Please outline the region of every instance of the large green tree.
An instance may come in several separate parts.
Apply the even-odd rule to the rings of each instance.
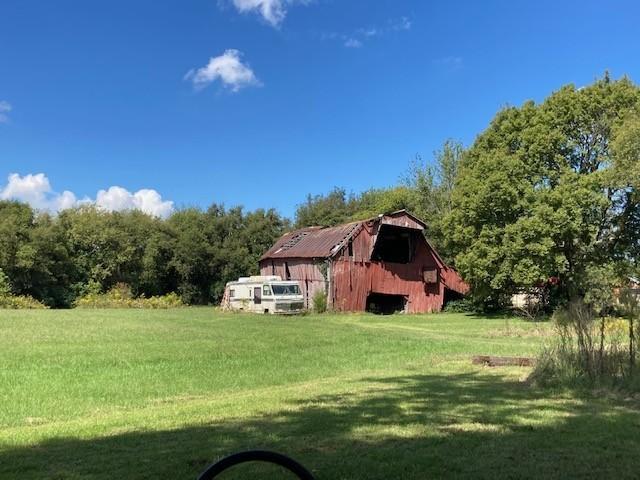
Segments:
[[[259,210],[245,214],[240,206],[226,210],[223,206],[213,204],[206,212],[196,209],[188,209],[177,212],[170,217],[168,223],[175,234],[172,258],[169,265],[174,270],[178,291],[187,303],[203,303],[216,302],[221,298],[226,282],[245,275],[258,273],[258,259],[288,227],[288,223],[273,210]]]
[[[300,228],[310,226],[332,226],[347,222],[352,218],[357,208],[355,195],[348,195],[345,189],[336,187],[326,195],[308,195],[306,201],[298,206],[295,213],[295,224],[296,228]]]
[[[74,280],[74,270],[65,236],[59,224],[47,214],[36,214],[30,206],[16,202],[0,201],[0,268],[9,278],[14,294],[31,295],[52,306],[68,306],[71,297],[70,286]]]
[[[523,106],[504,108],[464,155],[452,197],[452,210],[446,220],[448,248],[455,254],[456,265],[470,284],[475,297],[487,303],[499,303],[515,290],[545,284],[550,279],[557,280],[560,299],[587,294],[603,265],[612,265],[619,271],[627,269],[634,256],[633,243],[637,243],[637,229],[631,220],[638,211],[637,184],[628,179],[629,172],[637,171],[637,157],[622,152],[634,151],[623,140],[619,141],[619,155],[613,147],[618,131],[621,137],[638,126],[624,124],[640,107],[640,89],[626,78],[614,82],[606,76],[587,87],[564,86],[541,103],[527,102]]]
[[[432,162],[425,162],[419,157],[411,164],[408,172],[403,181],[413,193],[414,205],[411,210],[427,224],[426,235],[447,262],[453,263],[454,259],[448,250],[448,245],[446,241],[447,231],[445,224],[445,218],[452,212],[453,206],[452,196],[460,165],[464,152],[464,148],[460,142],[449,138],[444,143],[441,149],[434,151]]]
[[[368,189],[357,196],[354,202],[354,211],[351,216],[351,220],[360,220],[374,217],[382,213],[387,213],[403,209],[414,212],[418,203],[418,198],[414,189],[405,185],[395,186],[396,187]]]
[[[640,114],[636,112],[631,112],[617,129],[612,144],[612,148],[615,163],[611,173],[611,181],[615,188],[612,198],[615,202],[615,208],[620,214],[617,218],[616,234],[614,238],[614,252],[617,257],[627,258],[631,266],[631,273],[637,276],[640,275]]]

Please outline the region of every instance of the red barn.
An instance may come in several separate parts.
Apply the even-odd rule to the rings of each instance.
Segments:
[[[453,268],[448,267],[425,238],[423,232],[426,224],[407,212],[402,210],[367,220],[350,223],[334,227],[308,227],[283,235],[260,259],[261,275],[278,275],[287,280],[296,280],[300,282],[307,307],[311,306],[314,294],[318,291],[326,292],[328,307],[340,311],[375,311],[386,313],[400,310],[410,313],[439,311],[448,299],[459,298],[468,291],[468,287]]]

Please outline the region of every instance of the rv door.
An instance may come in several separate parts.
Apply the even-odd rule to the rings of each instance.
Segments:
[[[262,288],[263,287],[254,287],[254,304],[261,304]]]

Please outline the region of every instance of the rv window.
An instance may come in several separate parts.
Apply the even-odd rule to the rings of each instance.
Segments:
[[[275,295],[299,295],[300,291],[298,285],[294,284],[289,285],[272,285],[272,288]]]
[[[263,288],[263,296],[271,296],[271,290],[269,286],[268,285],[264,285]]]
[[[230,298],[234,298],[235,294],[235,290],[231,289],[229,291],[229,296]]]

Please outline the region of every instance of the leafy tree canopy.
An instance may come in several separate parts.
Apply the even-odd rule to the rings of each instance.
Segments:
[[[603,265],[611,264],[620,273],[637,264],[638,242],[638,146],[636,142],[639,127],[637,117],[640,106],[640,89],[626,78],[614,82],[606,75],[592,85],[578,89],[571,85],[563,87],[541,103],[527,102],[523,106],[506,108],[498,113],[487,130],[481,134],[463,157],[452,197],[452,209],[445,222],[447,246],[455,255],[456,265],[470,284],[476,299],[499,302],[513,291],[545,284],[551,279],[557,279],[560,298],[586,294],[590,287],[590,278],[598,274]]]
[[[0,294],[10,291],[17,295],[30,295],[50,306],[70,306],[76,297],[89,292],[97,293],[104,292],[121,283],[129,285],[133,294],[151,296],[177,291],[185,302],[204,304],[219,301],[226,282],[241,275],[257,273],[258,258],[288,227],[288,221],[272,210],[258,210],[246,213],[240,208],[227,209],[215,204],[207,210],[187,209],[176,212],[168,220],[161,220],[138,211],[108,212],[89,206],[63,211],[57,217],[35,212],[28,205],[15,202],[0,201]]]

